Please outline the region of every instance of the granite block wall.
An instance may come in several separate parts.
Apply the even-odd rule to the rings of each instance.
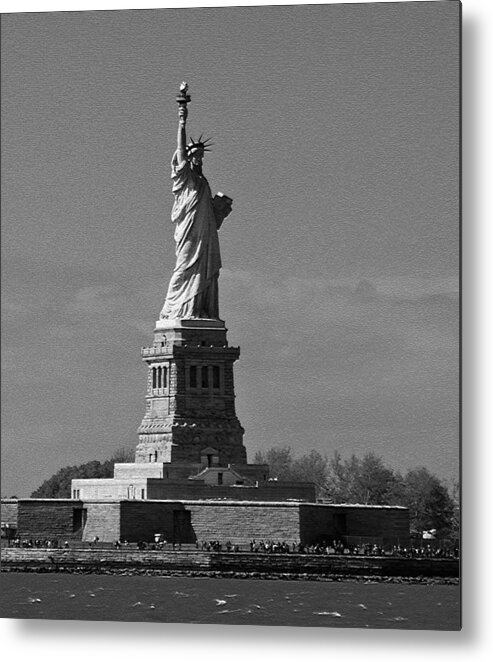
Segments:
[[[83,533],[82,540],[92,542],[96,536],[103,542],[111,542],[120,539],[120,502],[102,502],[98,503],[84,502],[84,506],[87,510],[87,517]]]
[[[160,533],[166,541],[173,542],[173,510],[184,510],[183,504],[137,502],[128,501],[121,503],[121,539],[130,542],[136,542],[140,541],[153,542],[155,533]]]
[[[80,520],[74,519],[74,509],[81,511],[82,503],[77,501],[61,499],[18,500],[18,530],[17,535],[22,539],[44,539],[53,540],[57,539],[80,540],[82,536],[82,527],[78,525]]]
[[[300,525],[301,537],[308,544],[319,542],[323,540],[361,538],[363,543],[365,538],[383,539],[384,542],[405,544],[409,539],[409,511],[404,508],[333,505],[300,504]]]
[[[343,539],[354,542],[369,542],[369,538],[381,539],[385,542],[407,544],[409,537],[409,514],[407,509],[398,508],[279,502],[199,500],[195,491],[193,500],[144,501],[138,500],[108,501],[42,500],[19,500],[18,505],[18,536],[24,539],[48,539],[92,541],[97,536],[102,543],[119,540],[154,542],[154,534],[159,533],[170,542],[190,543],[217,540],[223,543],[229,540],[234,544],[247,545],[253,540],[299,542],[310,544],[324,540]],[[244,490],[251,494],[257,490]]]
[[[342,508],[341,511],[347,511],[347,523],[348,531],[355,532],[351,535],[369,536],[385,538],[400,538],[409,537],[409,510],[402,508],[351,508]]]
[[[300,539],[299,526],[299,509],[297,504],[274,504],[202,502],[169,502],[163,503],[121,502],[121,538],[133,542],[141,540],[152,543],[155,533],[161,533],[164,539],[170,542],[197,543],[218,540],[224,544],[228,539],[234,544],[248,546],[251,540],[287,540],[291,543]],[[104,533],[100,530],[99,535],[102,541]]]
[[[253,540],[285,540],[291,543],[300,540],[299,506],[295,504],[257,504],[231,503],[225,504],[218,503],[202,504],[186,504],[186,508],[191,511],[191,524],[199,544],[203,541],[219,540],[224,543],[228,540],[233,544],[247,545]]]
[[[17,528],[18,510],[18,499],[1,499],[1,519],[2,525],[7,524],[13,527]]]

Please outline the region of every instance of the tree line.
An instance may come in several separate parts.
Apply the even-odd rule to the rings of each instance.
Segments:
[[[69,466],[62,468],[50,478],[46,480],[31,494],[31,498],[71,498],[71,480],[78,478],[82,479],[91,478],[113,478],[114,463],[126,463],[134,461],[135,452],[124,448],[119,448],[110,459],[102,462],[97,460],[93,460],[83,464],[75,466]]]
[[[346,503],[376,505],[399,505],[409,508],[412,532],[417,534],[435,529],[438,536],[458,536],[458,484],[454,485],[451,490],[434,474],[424,467],[418,467],[410,470],[403,474],[388,467],[380,457],[370,451],[361,458],[354,455],[344,460],[336,450],[331,459],[314,450],[295,458],[290,446],[272,448],[264,452],[256,452],[254,462],[260,464],[269,464],[271,476],[280,480],[307,481],[315,483],[318,498],[331,503]]]

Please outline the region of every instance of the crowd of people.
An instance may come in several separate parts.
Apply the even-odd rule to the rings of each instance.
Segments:
[[[346,555],[371,556],[396,556],[410,558],[459,558],[459,550],[458,545],[450,546],[440,546],[428,544],[424,546],[412,546],[406,547],[398,545],[393,546],[374,543],[365,543],[353,544],[339,540],[328,542],[324,541],[310,545],[299,542],[275,541],[270,540],[264,541],[255,539],[250,542],[249,551],[255,553],[290,553],[324,555]],[[208,544],[206,549],[216,551],[223,551],[220,544],[218,548]],[[226,545],[226,551],[240,551],[232,548],[230,543]]]
[[[428,544],[422,545],[412,544],[408,546],[396,545],[386,545],[374,543],[362,543],[352,544],[347,541],[338,540],[324,541],[310,545],[306,545],[299,541],[289,542],[285,540],[281,541],[252,539],[248,545],[239,545],[230,541],[222,542],[218,540],[200,541],[195,542],[195,548],[202,551],[235,553],[242,552],[269,554],[288,554],[339,555],[378,556],[393,556],[407,558],[459,558],[460,552],[458,545],[450,545]],[[117,540],[111,545],[117,550],[133,547],[141,551],[146,550],[157,551],[161,550],[174,551],[182,551],[182,543],[161,540],[156,542],[140,541],[136,543],[130,543],[126,540]],[[52,549],[68,548],[72,546],[79,546],[80,542],[61,541],[57,539],[21,539],[17,537],[8,542],[10,546],[21,548]],[[88,545],[92,548],[109,545],[109,543],[101,544],[98,535]],[[189,549],[190,545],[184,546]]]
[[[448,547],[426,545],[425,547],[419,546],[421,547],[412,546],[408,547],[394,546],[391,551],[391,555],[409,558],[453,558],[458,559],[460,555],[460,551],[458,545],[455,545]]]
[[[10,546],[18,548],[28,548],[51,549],[68,548],[69,546],[68,541],[60,541],[57,539],[21,539],[17,537],[9,541]]]

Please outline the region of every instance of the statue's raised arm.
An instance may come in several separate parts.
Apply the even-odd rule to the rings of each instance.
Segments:
[[[188,115],[188,111],[187,104],[191,97],[188,94],[188,86],[185,81],[181,85],[179,94],[177,97],[177,101],[179,105],[178,113],[179,117],[179,122],[177,140],[177,159],[181,166],[186,160],[186,122]]]

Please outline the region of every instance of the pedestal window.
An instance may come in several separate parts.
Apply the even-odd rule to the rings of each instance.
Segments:
[[[155,391],[157,390],[158,392],[168,387],[168,372],[166,366],[153,366],[152,371],[152,390]]]

